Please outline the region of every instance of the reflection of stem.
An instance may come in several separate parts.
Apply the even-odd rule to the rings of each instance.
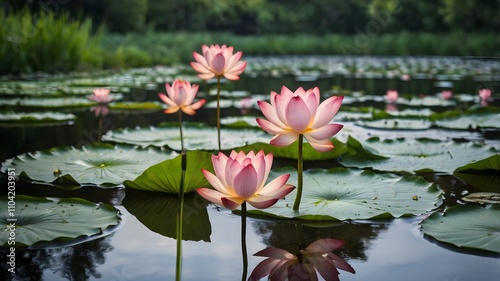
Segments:
[[[98,127],[98,140],[96,141],[101,142],[102,136],[104,132],[103,131],[103,116],[101,115],[99,116]]]
[[[178,201],[179,201],[178,207],[177,218],[177,226],[176,224],[177,230],[177,245],[176,266],[176,281],[181,281],[182,259],[182,246],[183,224],[183,215],[184,195],[185,169],[187,165],[186,160],[186,154],[184,150],[182,152],[182,162],[181,167],[182,165],[182,170],[180,188]]]
[[[302,255],[300,254],[300,250],[302,250],[303,246],[302,239],[303,235],[302,234],[302,225],[301,223],[297,223],[295,224],[297,243],[298,244],[297,255],[299,263],[302,263]]]
[[[242,203],[241,208],[241,220],[242,218],[241,225],[242,225],[241,230],[241,246],[242,248],[243,266],[242,281],[246,281],[248,262],[246,244],[246,210],[247,212],[246,205],[246,201]]]
[[[221,144],[220,125],[220,79],[222,78],[218,77],[217,78],[217,123],[218,141],[218,147],[219,153],[221,150]]]
[[[297,163],[298,178],[297,191],[296,198],[294,203],[293,210],[298,210],[299,208],[300,203],[302,194],[303,184],[303,158],[302,154],[303,150],[303,136],[304,135],[300,134],[298,140],[298,165]]]
[[[179,110],[179,125],[180,131],[181,147],[181,151],[184,152],[184,145],[183,138],[182,121],[182,112],[183,111]]]

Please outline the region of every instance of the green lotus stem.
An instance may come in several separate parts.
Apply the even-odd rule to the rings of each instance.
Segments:
[[[182,263],[182,246],[183,224],[183,215],[184,195],[185,169],[187,165],[186,160],[186,154],[184,150],[182,152],[182,165],[181,163],[182,168],[181,181],[180,185],[179,198],[179,203],[178,207],[176,227],[177,227],[177,245],[176,266],[176,281],[181,281]]]
[[[183,138],[182,121],[182,112],[181,110],[177,111],[179,112],[179,122],[180,134],[181,146],[181,150],[183,154],[184,152],[184,145]]]
[[[298,177],[297,192],[295,200],[293,207],[293,210],[298,210],[299,208],[300,203],[302,194],[303,186],[303,136],[304,135],[300,134],[298,140],[298,154],[297,173]]]
[[[221,143],[220,124],[220,79],[221,79],[219,75],[217,78],[217,123],[218,141],[218,147],[219,153],[221,150]]]
[[[242,203],[241,208],[241,246],[242,248],[243,266],[242,281],[246,281],[248,264],[247,250],[246,245],[246,214],[247,210],[246,205],[246,201]]]

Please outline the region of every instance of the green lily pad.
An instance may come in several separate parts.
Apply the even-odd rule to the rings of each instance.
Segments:
[[[31,246],[35,244],[54,240],[65,241],[83,236],[86,238],[93,236],[102,237],[102,234],[109,233],[109,227],[118,225],[121,220],[119,215],[116,209],[110,205],[100,203],[96,204],[85,200],[76,198],[66,199],[61,199],[56,201],[28,196],[20,195],[15,197],[15,210],[12,214],[8,207],[9,197],[4,197],[0,198],[0,222],[4,230],[12,223],[15,223],[15,245],[9,244],[8,239],[9,235],[0,235],[0,245],[10,247],[16,247]]]
[[[110,109],[115,110],[123,110],[123,111],[127,110],[152,111],[161,110],[166,108],[166,105],[158,102],[114,102],[109,105]]]
[[[172,159],[166,160],[150,167],[134,180],[126,180],[123,184],[128,188],[132,188],[141,190],[154,191],[178,194],[181,188],[182,162],[182,154]],[[213,168],[211,160],[212,154],[202,151],[188,151],[186,154],[186,166],[184,186],[184,192],[188,193],[200,187],[209,187],[210,185],[202,174],[201,169],[205,169],[213,172]]]
[[[76,116],[73,114],[66,114],[55,112],[31,112],[27,113],[23,112],[6,112],[4,113],[0,113],[0,126],[19,125],[27,126],[32,125],[45,125],[66,123],[75,120]]]
[[[352,150],[342,156],[340,160],[341,164],[348,167],[369,168],[382,171],[413,172],[424,172],[428,171],[452,173],[459,167],[488,158],[499,153],[499,151],[490,146],[471,143],[462,143],[451,141],[445,142],[429,139],[409,139],[381,140],[378,138],[371,138],[363,142],[358,141],[350,136],[346,144]],[[385,159],[377,159],[377,156],[387,158]]]
[[[435,208],[441,200],[442,194],[432,183],[428,183],[420,177],[414,176],[398,176],[390,174],[377,174],[371,171],[352,170],[343,168],[334,168],[329,170],[321,169],[308,170],[304,172],[304,185],[301,203],[298,212],[292,209],[297,189],[271,207],[261,210],[249,206],[249,214],[264,215],[282,218],[293,218],[311,220],[343,220],[384,218],[420,215]],[[288,184],[297,185],[297,170],[290,168],[273,170],[269,178],[274,178],[282,174],[288,173],[291,175]]]
[[[144,147],[149,146],[163,147],[167,146],[172,149],[181,151],[180,134],[178,124],[162,127],[153,127],[130,129],[121,129],[109,132],[103,136],[103,140],[136,145]],[[203,124],[195,123],[183,123],[183,129],[184,145],[186,150],[218,150],[217,137],[217,129]],[[252,143],[259,142],[265,142],[270,140],[270,136],[262,130],[257,129],[221,128],[221,143],[222,149],[231,149]]]
[[[228,127],[238,128],[242,128],[255,127],[253,128],[259,127],[258,122],[257,124],[256,118],[261,117],[262,116],[228,116],[230,117],[225,117],[220,120],[221,125],[224,125]]]
[[[134,179],[151,166],[165,160],[175,156],[175,152],[162,151],[155,149],[138,149],[131,146],[114,146],[107,144],[93,144],[79,149],[72,147],[59,147],[18,156],[2,163],[2,171],[4,171],[9,167],[13,167],[20,173],[19,177],[31,181],[39,183],[51,183],[55,185],[96,185],[102,187],[114,187],[123,183],[124,180],[130,180]]]
[[[463,173],[454,173],[454,176],[462,180],[476,189],[481,191],[488,192],[495,192],[500,193],[500,173],[484,175],[479,174]]]
[[[393,119],[367,120],[359,121],[355,124],[365,127],[379,129],[387,129],[392,130],[390,129],[401,130],[423,130],[427,129],[431,127],[431,123],[429,121],[420,119],[411,119],[395,118]]]
[[[298,159],[298,152],[297,141],[288,146],[282,147],[278,147],[271,145],[268,143],[257,142],[259,143],[255,143],[235,149],[236,151],[243,150],[246,154],[250,151],[258,151],[263,150],[267,153],[272,153],[276,157],[290,158],[294,159]],[[319,152],[312,148],[310,144],[304,141],[303,148],[303,160],[321,160],[334,159],[340,156],[347,151],[346,145],[340,141],[336,139],[331,139],[334,146],[334,149],[328,152]]]
[[[407,105],[412,106],[427,106],[425,107],[432,106],[453,106],[457,103],[453,100],[445,100],[439,97],[435,96],[426,96],[422,98],[411,98],[413,99],[400,98],[397,100],[397,104]]]
[[[434,213],[421,223],[422,230],[425,234],[434,238],[439,241],[452,244],[456,246],[470,249],[481,250],[500,253],[500,205],[494,204],[485,207],[474,205],[457,205],[446,209],[445,214]]]
[[[179,200],[177,195],[154,192],[127,189],[125,197],[122,202],[123,206],[143,224],[150,230],[166,237],[177,238],[176,225],[177,216],[179,205]],[[196,193],[184,194],[183,215],[183,229],[182,240],[210,242],[211,226],[207,210],[207,201],[202,198]]]
[[[467,114],[460,112],[456,114],[438,115],[433,115],[432,119],[434,124],[439,127],[448,129],[465,130],[475,129],[482,128],[500,128],[500,113],[494,113],[472,114]]]
[[[456,172],[476,172],[480,171],[491,170],[496,171],[496,173],[500,173],[500,153],[496,153],[496,154],[482,160],[476,161],[472,163],[459,167],[454,171]]]

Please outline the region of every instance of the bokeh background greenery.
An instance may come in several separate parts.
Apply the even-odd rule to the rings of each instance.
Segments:
[[[78,70],[117,69],[157,65],[166,65],[191,61],[193,51],[200,51],[200,44],[229,44],[249,55],[362,55],[477,56],[490,57],[500,55],[500,0],[316,0],[307,1],[289,0],[171,0],[165,1],[135,0],[0,0],[2,8],[0,14],[0,74],[37,72],[65,72]]]

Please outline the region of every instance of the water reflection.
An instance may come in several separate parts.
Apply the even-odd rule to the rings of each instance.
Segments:
[[[381,223],[375,224],[349,223],[333,222],[320,224],[320,222],[299,223],[259,221],[254,224],[255,231],[263,240],[262,242],[269,247],[274,247],[282,249],[292,253],[296,251],[299,244],[303,244],[308,245],[319,239],[328,238],[333,238],[346,241],[346,245],[340,249],[336,251],[341,257],[365,261],[367,258],[365,252],[368,248],[371,240],[375,239],[387,228],[386,224]],[[299,231],[299,235],[292,235]]]
[[[16,271],[15,275],[11,274],[7,269],[7,265],[6,260],[2,261],[2,271],[0,280],[47,280],[47,277],[43,275],[51,272],[56,275],[61,279],[72,280],[88,280],[91,278],[101,278],[102,274],[97,269],[97,267],[104,264],[106,260],[106,254],[110,253],[114,249],[110,242],[112,235],[106,237],[69,247],[49,249],[31,250],[20,251],[16,252]],[[2,255],[5,259],[6,255]]]
[[[136,190],[131,188],[126,190],[126,195],[121,204],[145,226],[152,231],[167,237],[176,238],[177,236],[176,230],[177,226],[177,215],[179,200],[177,194],[169,194],[156,192]],[[208,203],[196,193],[191,193],[185,194],[183,208],[183,235],[182,239],[186,241],[201,241],[210,242],[211,227],[206,206]]]

